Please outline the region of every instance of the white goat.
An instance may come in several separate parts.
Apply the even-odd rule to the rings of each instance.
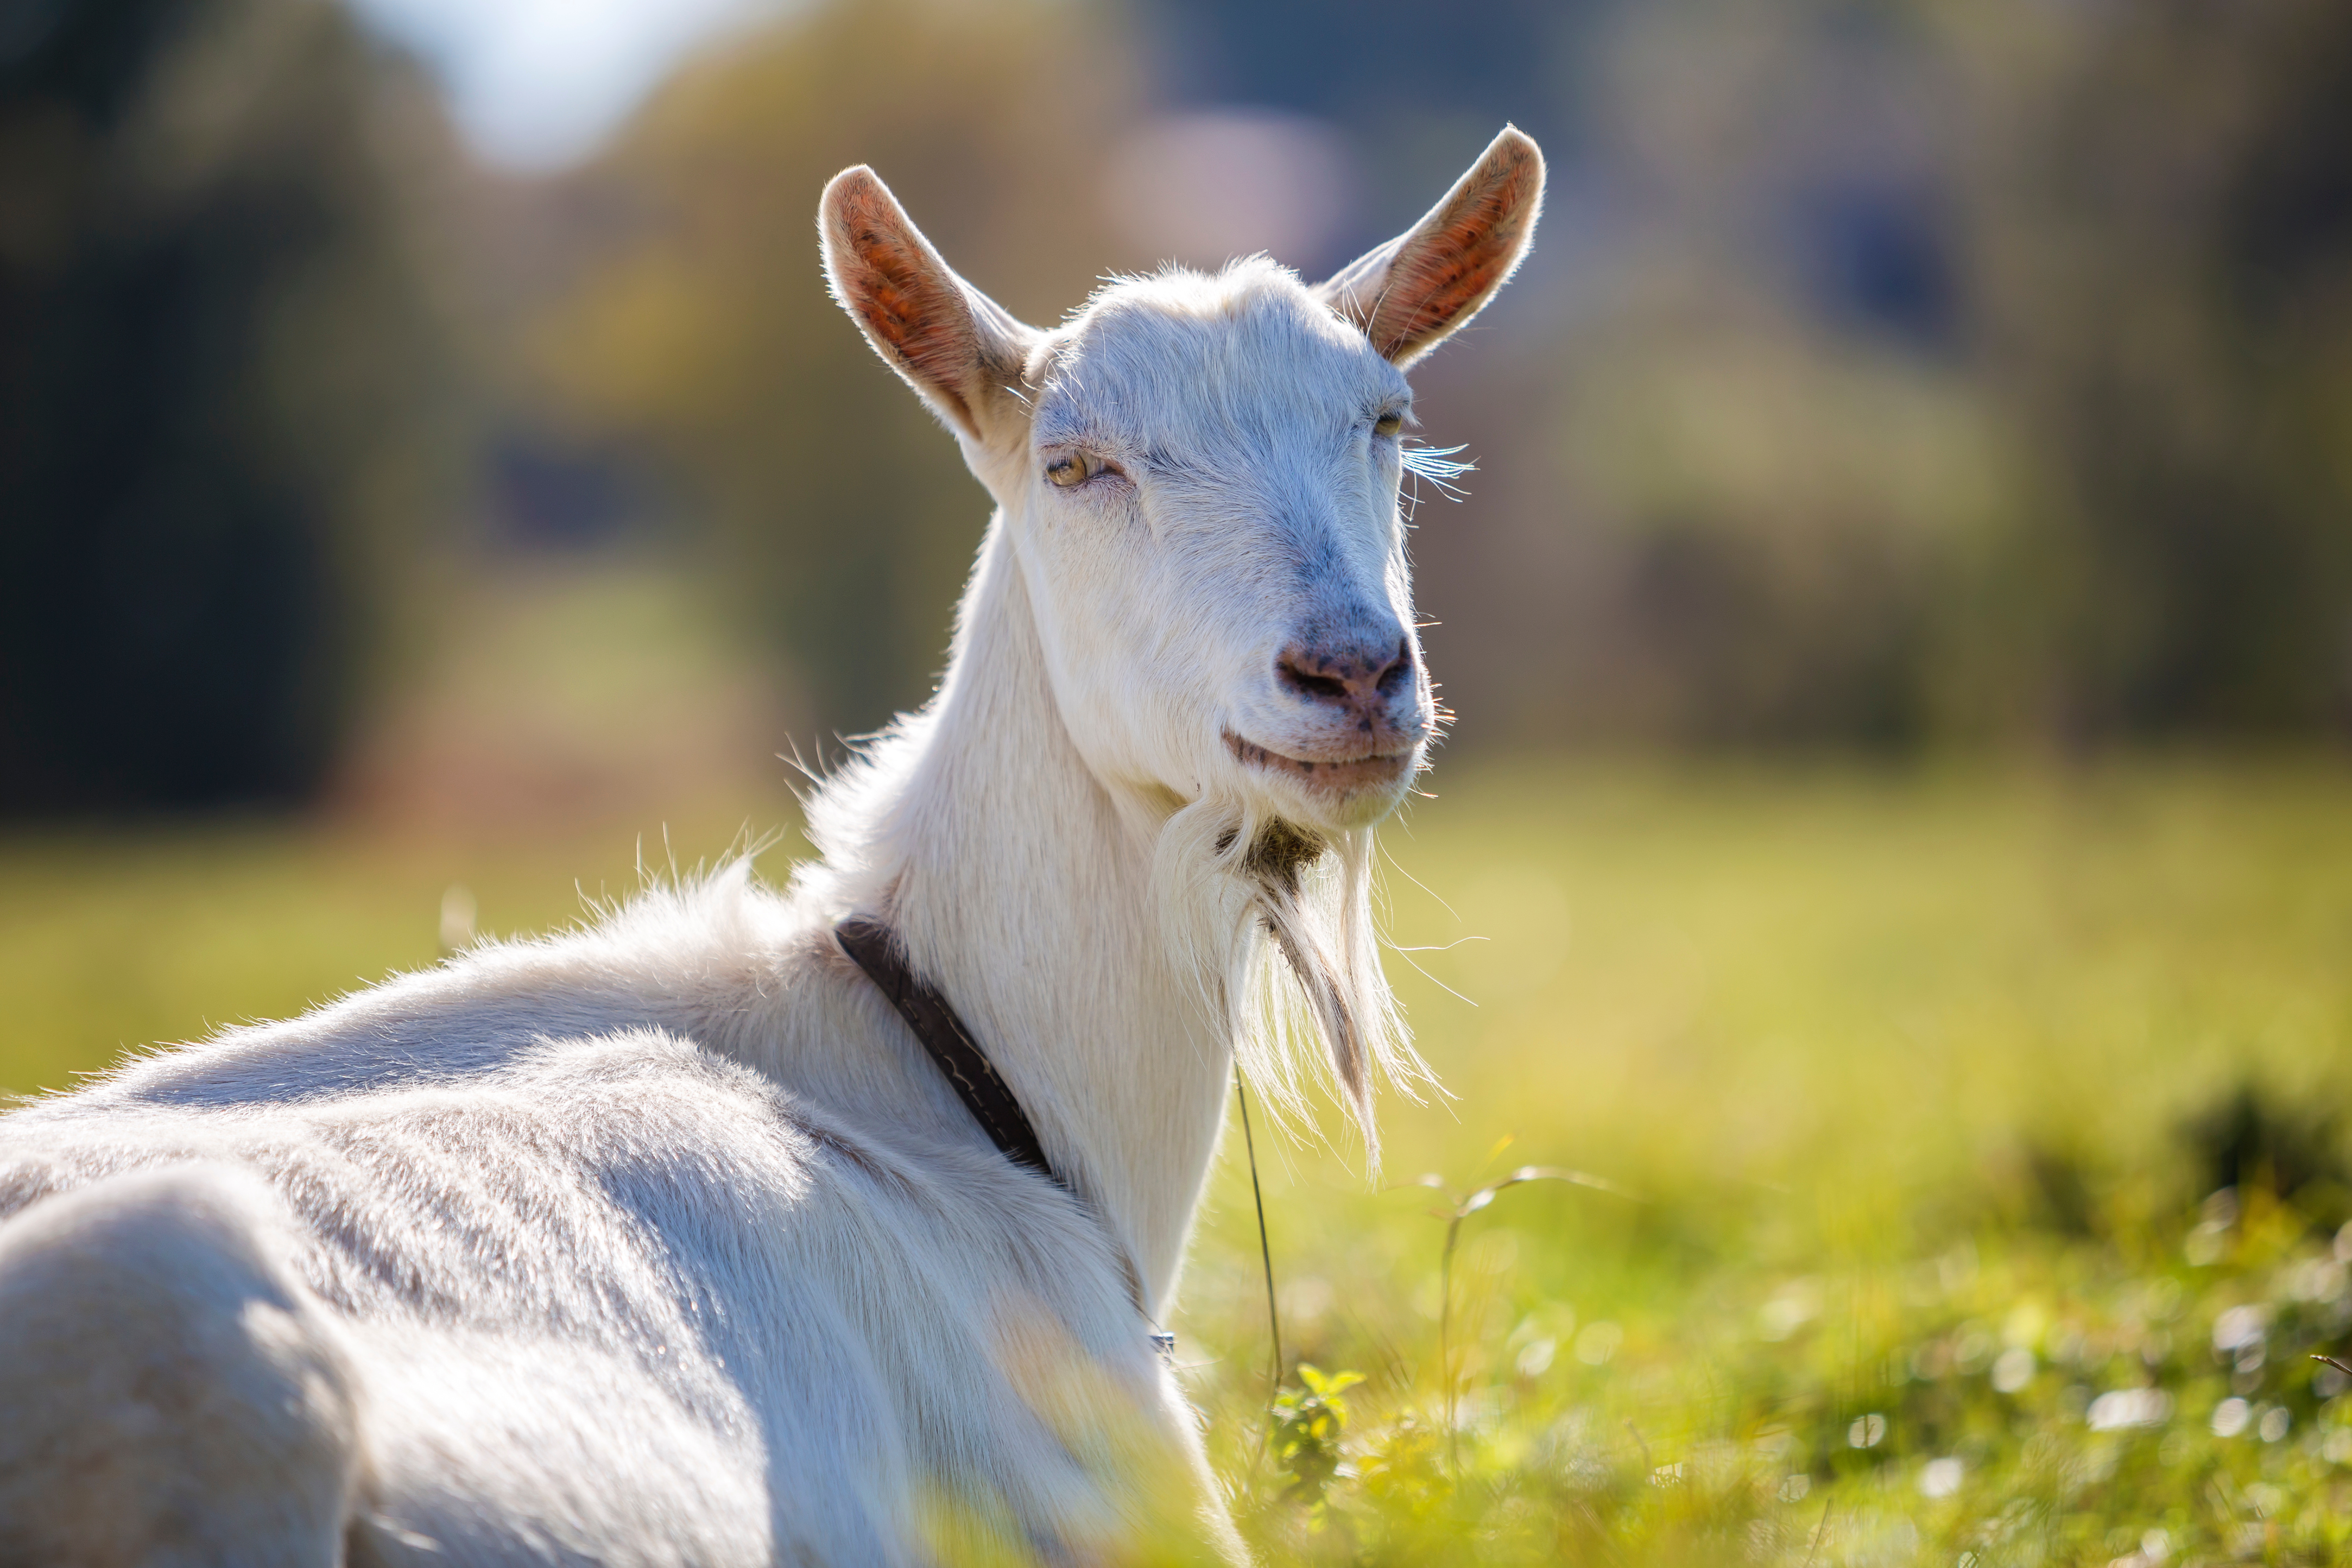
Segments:
[[[1171,1299],[1236,1055],[1278,1100],[1297,1085],[1260,1011],[1264,984],[1297,985],[1369,1143],[1375,1078],[1416,1070],[1381,983],[1364,891],[1370,832],[1421,766],[1434,713],[1413,630],[1399,492],[1409,363],[1478,310],[1517,264],[1537,220],[1543,169],[1534,143],[1508,129],[1421,224],[1315,289],[1264,259],[1111,283],[1057,331],[1024,327],[952,274],[870,171],[847,170],[825,189],[819,220],[830,286],[885,358],[936,409],[997,501],[938,695],[816,795],[811,822],[823,856],[779,896],[737,868],[698,886],[649,893],[588,931],[478,949],[298,1017],[164,1052],[1,1118],[0,1563],[908,1563],[951,1554],[958,1530],[1054,1562],[1115,1560],[1185,1537],[1205,1556],[1242,1558],[1183,1399],[1148,1340]],[[950,1001],[1032,1121],[1054,1181],[1006,1159],[835,930],[853,915],[895,930],[908,968]]]

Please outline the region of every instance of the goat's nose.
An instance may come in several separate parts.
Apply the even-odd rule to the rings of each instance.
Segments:
[[[1412,680],[1413,661],[1410,639],[1400,637],[1393,644],[1301,642],[1287,646],[1276,658],[1276,676],[1286,688],[1310,701],[1370,718],[1386,708],[1388,701]]]

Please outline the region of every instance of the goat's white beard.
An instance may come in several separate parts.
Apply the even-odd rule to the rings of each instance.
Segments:
[[[1328,1089],[1348,1112],[1363,1142],[1368,1174],[1379,1170],[1380,1144],[1374,1100],[1383,1080],[1418,1102],[1420,1084],[1433,1083],[1385,979],[1371,906],[1373,834],[1369,826],[1331,837],[1301,829],[1246,800],[1208,797],[1181,809],[1166,822],[1157,840],[1153,872],[1155,891],[1177,971],[1196,976],[1209,1016],[1223,1017],[1241,1072],[1277,1124],[1313,1125],[1307,1090],[1310,1082]]]

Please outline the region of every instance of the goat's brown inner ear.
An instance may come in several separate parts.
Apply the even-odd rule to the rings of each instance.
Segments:
[[[849,304],[878,345],[893,354],[964,423],[974,421],[966,386],[981,357],[971,327],[969,307],[953,284],[940,275],[929,257],[896,226],[897,214],[862,191],[848,195],[841,207],[851,266],[844,280]]]
[[[973,290],[949,268],[873,172],[861,166],[845,171],[829,184],[820,208],[826,270],[836,298],[856,321],[876,348],[949,422],[971,437],[981,437],[991,389],[1016,375],[1033,332]]]
[[[1507,126],[1453,190],[1412,229],[1341,270],[1317,289],[1318,295],[1362,330],[1378,351],[1395,364],[1407,365],[1475,315],[1509,275],[1526,250],[1540,207],[1544,174],[1541,153],[1525,134]]]
[[[1464,319],[1497,289],[1519,258],[1526,219],[1533,216],[1528,185],[1539,177],[1539,165],[1525,160],[1500,161],[1433,233],[1413,235],[1396,257],[1374,317],[1371,337],[1384,356],[1394,358],[1444,333],[1459,318]]]

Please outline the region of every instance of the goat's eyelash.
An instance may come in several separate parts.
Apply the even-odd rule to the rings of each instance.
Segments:
[[[1462,445],[1442,447],[1426,447],[1408,439],[1400,443],[1401,462],[1407,471],[1429,481],[1451,499],[1459,499],[1466,493],[1455,481],[1475,469],[1475,462],[1455,460],[1454,456],[1466,448]]]

